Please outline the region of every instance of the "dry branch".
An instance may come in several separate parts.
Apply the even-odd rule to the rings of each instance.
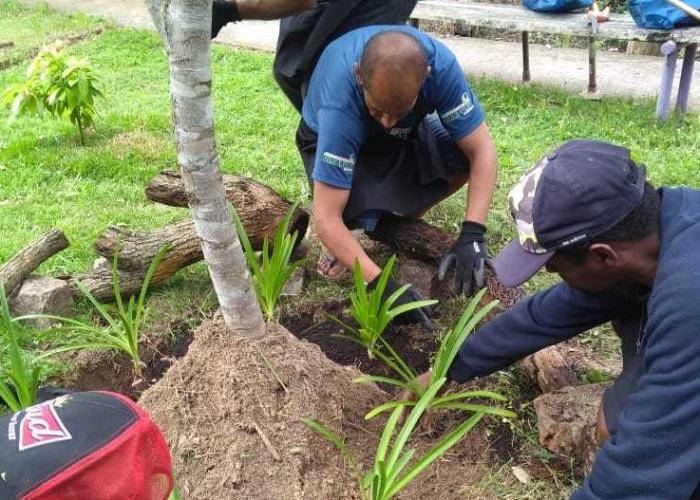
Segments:
[[[57,229],[54,229],[44,234],[24,248],[15,256],[0,267],[0,282],[4,287],[6,294],[10,294],[14,288],[21,284],[28,275],[42,263],[51,257],[69,246],[69,242],[63,233]]]

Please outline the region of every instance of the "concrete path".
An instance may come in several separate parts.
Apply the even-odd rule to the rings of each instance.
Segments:
[[[624,54],[598,51],[597,79],[599,95],[619,95],[637,98],[656,96],[660,79],[662,58],[649,56],[629,56]],[[522,68],[520,45],[515,43],[460,37],[440,37],[454,51],[468,75],[494,77],[509,81],[520,82]],[[588,55],[585,49],[550,48],[540,45],[530,45],[530,63],[533,82],[554,86],[576,93],[583,92],[587,88],[588,70]],[[63,11],[79,11],[98,16],[110,17],[123,26],[153,29],[145,0],[47,0],[50,6]],[[242,47],[268,51],[275,51],[278,28],[278,21],[246,21],[226,26],[217,38],[216,42]],[[700,111],[700,64],[696,64],[689,105],[694,111]],[[680,70],[679,62],[675,84],[677,87]],[[29,4],[36,0],[24,0]],[[677,93],[674,88],[673,99]]]

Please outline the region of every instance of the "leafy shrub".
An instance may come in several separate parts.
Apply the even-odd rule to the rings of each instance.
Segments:
[[[27,71],[27,80],[23,83],[10,86],[3,95],[3,105],[10,109],[13,117],[25,114],[37,115],[45,111],[53,117],[67,117],[78,128],[81,144],[84,144],[84,130],[94,124],[96,115],[94,104],[96,98],[104,96],[98,88],[99,82],[93,71],[87,58],[68,57],[63,53],[65,46],[59,42],[42,49],[32,62]]]

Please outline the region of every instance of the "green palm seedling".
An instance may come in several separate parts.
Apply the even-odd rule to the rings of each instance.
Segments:
[[[252,274],[256,295],[260,304],[263,314],[267,320],[273,319],[276,314],[278,301],[286,283],[302,261],[290,262],[291,257],[298,235],[297,231],[289,235],[289,224],[292,216],[299,203],[295,203],[284,216],[278,225],[275,234],[272,250],[266,237],[263,242],[263,246],[260,260],[253,249],[244,227],[235,209],[230,207],[238,235],[244,250],[245,257]]]
[[[12,412],[17,412],[34,404],[37,395],[40,372],[40,368],[36,366],[32,367],[31,363],[27,362],[19,345],[19,326],[11,316],[8,302],[3,286],[0,282],[0,326],[9,357],[9,366],[7,373],[9,384],[0,377],[0,397]]]
[[[466,339],[481,321],[499,302],[495,300],[480,309],[478,307],[487,290],[484,288],[472,299],[455,325],[442,337],[438,351],[431,365],[429,387],[433,386],[439,380],[447,378],[448,370],[458,353],[460,348]],[[477,391],[464,391],[433,399],[430,405],[430,409],[452,409],[492,414],[508,418],[516,416],[513,412],[499,408],[465,402],[471,399],[489,399],[501,402],[507,401],[505,397],[497,393],[490,391],[479,390]],[[416,376],[414,371],[411,378],[407,379],[407,373],[400,373],[401,380],[367,375],[356,378],[355,382],[374,382],[387,383],[408,389],[418,400],[427,389],[415,383]],[[370,419],[383,412],[391,410],[399,406],[411,406],[416,403],[412,401],[391,401],[372,410],[366,417]]]
[[[359,492],[362,500],[387,500],[393,497],[435,460],[465,436],[484,416],[484,412],[476,412],[444,437],[424,455],[411,465],[416,449],[406,449],[408,441],[425,411],[431,404],[446,379],[442,378],[431,385],[422,395],[404,424],[399,428],[399,420],[403,407],[397,405],[384,427],[376,452],[372,469],[362,476],[359,466],[342,439],[321,423],[308,419],[301,419],[307,426],[334,444],[351,466],[357,478]]]
[[[383,301],[384,294],[396,259],[395,254],[388,261],[382,270],[375,287],[371,290],[365,282],[359,262],[355,261],[353,272],[354,280],[354,287],[350,294],[351,307],[349,312],[358,325],[357,329],[333,316],[329,316],[352,335],[339,335],[339,337],[359,344],[366,348],[370,358],[377,358],[397,372],[403,380],[410,382],[417,375],[400,357],[389,344],[383,339],[382,334],[392,320],[402,313],[436,304],[438,300],[423,300],[406,303],[394,307],[395,301],[411,287],[407,284],[402,286]]]
[[[107,323],[107,327],[101,327],[77,319],[50,315],[29,315],[17,319],[47,318],[58,321],[67,329],[80,335],[81,341],[56,348],[45,352],[36,358],[39,359],[62,352],[79,349],[101,349],[116,350],[126,353],[132,362],[136,381],[140,380],[144,364],[140,358],[138,345],[141,327],[147,311],[145,304],[146,294],[158,266],[163,258],[170,249],[169,245],[162,246],[153,259],[145,275],[138,298],[131,296],[126,304],[123,299],[118,280],[117,254],[115,253],[112,269],[112,282],[116,305],[114,311],[110,312],[108,306],[99,302],[83,284],[77,283],[79,289]]]

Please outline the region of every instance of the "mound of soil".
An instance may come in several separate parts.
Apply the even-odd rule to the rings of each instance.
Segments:
[[[361,374],[356,368],[340,366],[328,359],[317,345],[296,338],[281,326],[271,325],[267,336],[259,341],[235,337],[226,332],[221,318],[218,314],[212,321],[206,321],[197,329],[187,355],[172,366],[161,380],[145,391],[140,401],[163,431],[171,447],[175,470],[185,499],[333,499],[358,498],[353,475],[334,446],[305,427],[300,418],[314,418],[340,434],[361,463],[369,467],[385,420],[380,418],[367,422],[363,417],[370,408],[390,398],[372,384],[357,385],[351,380]],[[400,498],[464,499],[464,487],[481,475],[490,455],[488,438],[477,429],[434,464],[406,489]],[[412,444],[420,456],[436,443],[436,434],[427,432],[419,435]]]
[[[176,473],[185,497],[194,499],[235,498],[285,499],[300,498],[352,498],[355,485],[340,456],[332,447],[308,429],[299,419],[314,418],[342,434],[359,450],[372,448],[377,430],[364,422],[363,417],[367,410],[386,399],[376,387],[369,385],[359,386],[351,381],[361,373],[351,368],[342,367],[328,360],[315,345],[298,340],[281,327],[271,325],[267,336],[260,340],[238,338],[227,333],[218,314],[214,320],[203,323],[197,330],[187,355],[175,363],[162,379],[144,393],[140,402],[164,431],[173,452]]]

